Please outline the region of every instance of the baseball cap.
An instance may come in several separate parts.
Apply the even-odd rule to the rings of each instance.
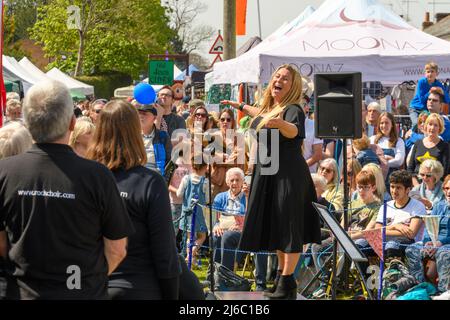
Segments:
[[[138,111],[149,112],[150,112],[155,116],[157,116],[157,111],[153,104],[136,104],[135,107],[136,107]]]

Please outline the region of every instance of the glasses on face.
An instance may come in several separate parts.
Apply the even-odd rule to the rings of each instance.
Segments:
[[[440,101],[438,99],[428,98],[427,101],[438,102]]]
[[[162,97],[172,97],[172,94],[168,93],[160,93],[159,96]]]
[[[324,173],[328,174],[333,172],[333,169],[328,168],[324,167],[319,167],[319,168],[321,172],[326,172]]]
[[[433,175],[430,173],[419,173],[419,176],[423,178],[431,178]]]
[[[207,114],[205,113],[197,113],[193,116],[200,118],[206,118],[207,116]]]
[[[369,185],[357,185],[356,187],[357,191],[364,191],[371,190],[369,189],[373,186]]]
[[[223,122],[231,122],[231,118],[220,118],[220,121]]]

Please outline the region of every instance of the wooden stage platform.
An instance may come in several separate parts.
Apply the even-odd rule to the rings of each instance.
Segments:
[[[249,292],[243,291],[245,292],[235,291],[215,291],[214,293],[217,299],[220,300],[270,300],[262,294],[264,293],[262,292]],[[307,300],[303,295],[297,294],[297,300]]]

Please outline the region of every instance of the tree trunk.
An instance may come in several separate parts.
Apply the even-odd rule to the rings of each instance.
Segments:
[[[79,32],[79,39],[80,41],[78,51],[77,62],[74,74],[75,77],[81,75],[82,73],[82,69],[84,50],[84,35],[82,30],[78,30]]]

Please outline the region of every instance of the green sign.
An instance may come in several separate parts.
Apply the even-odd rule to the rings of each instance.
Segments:
[[[174,61],[154,60],[150,60],[149,63],[149,84],[156,85],[172,85],[173,79]]]

